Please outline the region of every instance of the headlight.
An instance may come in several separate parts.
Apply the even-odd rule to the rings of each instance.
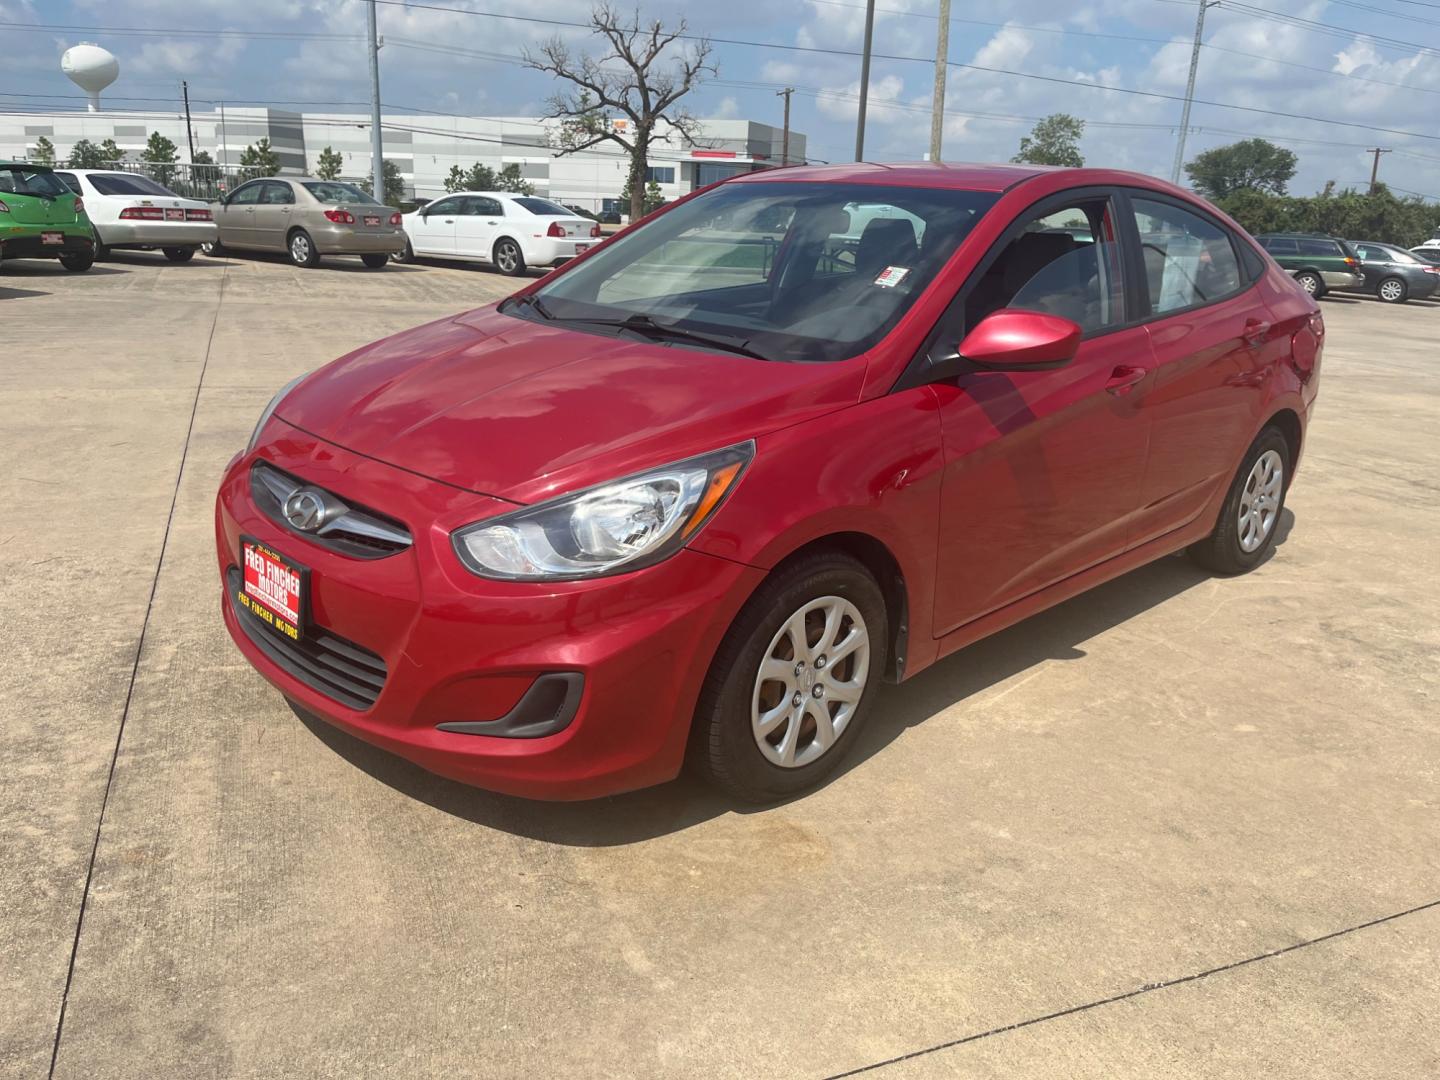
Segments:
[[[717,509],[754,455],[753,441],[596,487],[463,528],[453,534],[454,549],[468,569],[480,576],[515,581],[570,580],[626,571],[659,562],[687,542]]]
[[[247,454],[254,450],[261,431],[286,395],[310,373],[306,373],[296,377],[287,383],[275,394],[262,412],[249,440],[246,449]]]

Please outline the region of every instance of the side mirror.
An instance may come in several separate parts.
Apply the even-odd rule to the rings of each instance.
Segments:
[[[958,348],[959,357],[985,369],[1003,371],[1043,370],[1062,366],[1074,358],[1078,350],[1082,331],[1080,326],[1069,319],[1045,313],[1002,308],[986,317],[968,333]]]

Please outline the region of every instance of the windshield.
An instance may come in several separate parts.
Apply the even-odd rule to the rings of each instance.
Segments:
[[[535,216],[559,216],[568,217],[575,216],[573,212],[562,206],[544,199],[529,197],[517,197],[512,200]]]
[[[0,193],[6,193],[52,197],[71,194],[70,189],[50,171],[38,171],[16,166],[0,166]]]
[[[320,202],[328,204],[351,203],[373,203],[371,197],[350,184],[333,181],[323,181],[321,182],[302,182],[302,186],[306,189]]]
[[[878,342],[909,308],[998,195],[980,192],[812,182],[748,182],[723,185],[623,235],[602,251],[538,290],[546,314],[557,321],[620,320],[640,314],[664,325],[741,342],[771,360],[832,361],[856,355]]]
[[[175,192],[144,176],[132,174],[109,173],[111,174],[90,174],[88,178],[91,185],[102,195],[153,195],[177,197]]]

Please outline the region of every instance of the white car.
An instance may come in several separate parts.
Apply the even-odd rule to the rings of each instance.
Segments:
[[[83,197],[86,211],[95,234],[95,259],[104,259],[111,249],[161,250],[173,262],[189,261],[202,244],[213,243],[218,235],[211,208],[206,202],[181,196],[143,175],[112,170],[57,169],[55,175],[73,191]]]
[[[402,217],[408,243],[398,262],[424,256],[490,263],[506,275],[518,275],[528,267],[551,267],[572,258],[599,242],[601,235],[599,224],[544,198],[497,192],[462,192],[444,196]]]

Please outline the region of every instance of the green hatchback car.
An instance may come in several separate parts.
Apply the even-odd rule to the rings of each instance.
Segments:
[[[90,269],[95,257],[93,229],[84,211],[83,200],[66,186],[48,166],[30,163],[0,161],[0,260],[23,258],[57,258],[68,271],[84,271]]]

